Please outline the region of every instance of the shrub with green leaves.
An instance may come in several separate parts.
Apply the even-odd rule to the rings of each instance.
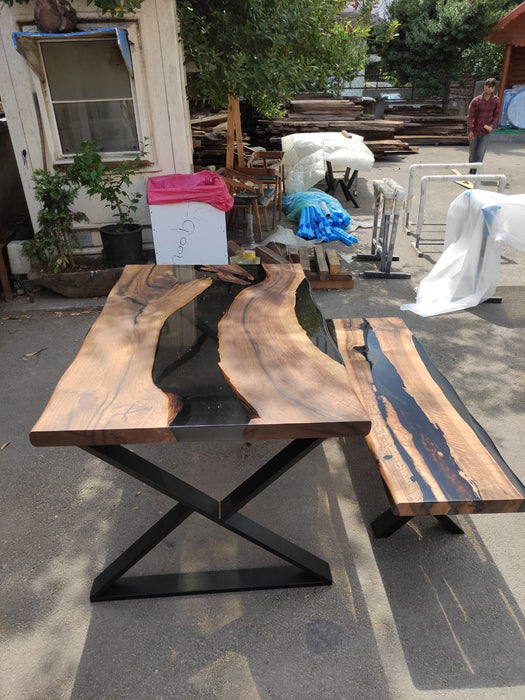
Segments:
[[[388,7],[388,19],[373,29],[373,50],[382,56],[382,67],[389,74],[395,76],[400,84],[416,85],[423,96],[441,96],[446,98],[450,82],[462,74],[472,71],[473,65],[467,60],[468,56],[490,51],[493,58],[503,56],[500,49],[491,50],[484,38],[495,24],[516,4],[515,0],[429,0],[392,0]],[[383,39],[385,31],[393,22],[397,24],[395,36],[386,44]],[[481,76],[489,78],[498,67],[497,61],[493,61],[489,66],[483,66],[480,70],[491,67],[490,72]]]
[[[177,8],[188,74],[188,96],[209,99],[214,107],[225,107],[229,95],[244,98],[263,115],[271,117],[281,112],[286,100],[301,92],[324,91],[330,90],[335,93],[354,78],[364,66],[367,52],[366,38],[370,27],[370,13],[376,2],[372,0],[359,0],[353,4],[361,13],[350,21],[343,20],[341,14],[349,3],[345,0],[227,0],[219,3],[208,0],[177,0]]]
[[[73,232],[73,223],[88,220],[83,212],[73,212],[71,209],[80,187],[71,181],[67,172],[56,171],[48,172],[37,168],[33,174],[35,196],[41,206],[37,216],[39,228],[33,239],[22,242],[22,252],[33,263],[40,263],[51,272],[56,273],[67,269],[74,268],[73,253],[78,244]]]
[[[109,208],[117,219],[117,230],[124,230],[126,225],[134,223],[133,214],[137,211],[138,203],[143,194],[131,191],[132,184],[132,177],[141,165],[141,159],[146,155],[147,139],[145,139],[144,148],[131,160],[126,160],[116,164],[104,161],[96,143],[89,141],[84,141],[77,152],[73,157],[73,162],[69,169],[69,177],[80,186],[84,186],[89,197],[98,196],[105,206]]]

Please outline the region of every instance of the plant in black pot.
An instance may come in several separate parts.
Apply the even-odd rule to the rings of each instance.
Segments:
[[[84,187],[89,197],[98,196],[105,206],[111,210],[118,221],[101,227],[100,231],[106,263],[110,267],[121,267],[127,264],[139,264],[143,262],[142,243],[142,226],[134,221],[133,216],[137,210],[138,203],[142,195],[136,191],[132,191],[132,178],[141,166],[141,159],[146,155],[146,144],[135,158],[115,164],[104,161],[95,143],[88,141],[84,141],[74,156],[72,164],[69,169],[69,174],[73,181]]]
[[[37,215],[38,229],[33,238],[22,243],[22,253],[33,264],[27,278],[33,283],[67,297],[93,297],[106,295],[117,280],[119,271],[94,268],[92,261],[76,255],[79,246],[73,230],[75,222],[88,221],[84,213],[71,211],[80,185],[72,181],[67,171],[48,171],[37,169],[33,174],[34,189],[35,197],[41,206]]]

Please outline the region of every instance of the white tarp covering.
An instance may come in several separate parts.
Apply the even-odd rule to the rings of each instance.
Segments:
[[[286,179],[286,190],[288,194],[306,191],[312,187],[325,176],[325,163],[328,159],[332,164],[333,170],[344,170],[349,166],[352,170],[363,171],[370,171],[374,164],[374,156],[371,150],[365,145],[362,136],[350,133],[348,137],[339,132],[317,132],[315,133],[300,133],[288,135],[282,138],[282,149],[285,154],[283,159]]]
[[[462,193],[451,203],[447,216],[444,249],[443,253],[430,273],[418,285],[416,303],[402,305],[400,310],[408,310],[424,317],[470,308],[494,295],[498,283],[500,270],[500,242],[504,242],[519,250],[525,251],[525,195],[509,195],[474,189]]]

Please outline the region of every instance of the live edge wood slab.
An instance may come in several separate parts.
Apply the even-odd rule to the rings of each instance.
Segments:
[[[510,512],[525,511],[525,487],[506,464],[487,434],[469,413],[451,386],[431,362],[401,318],[334,319],[338,347],[343,357],[352,385],[370,414],[373,427],[365,439],[376,460],[391,502],[393,516],[435,515]]]
[[[305,279],[301,265],[264,265],[265,277],[257,283],[248,272],[237,266],[208,267],[199,269],[148,265],[127,266],[108,297],[105,307],[86,337],[76,358],[60,380],[47,406],[29,435],[34,446],[131,444],[173,442],[183,439],[249,439],[323,437],[365,434],[371,429],[369,417],[356,395],[343,365],[314,344],[296,317],[296,290]],[[214,304],[213,292],[215,288],[232,300],[218,324],[218,338],[213,338],[217,370],[245,411],[246,421],[233,424],[220,420],[214,411],[197,425],[191,425],[183,415],[188,403],[176,385],[166,392],[153,381],[152,372],[162,327],[178,311],[183,312],[186,319],[196,319],[195,304],[205,307]],[[197,342],[186,352],[194,364],[195,380],[208,369],[209,360],[195,361]],[[202,332],[196,322],[193,332]]]

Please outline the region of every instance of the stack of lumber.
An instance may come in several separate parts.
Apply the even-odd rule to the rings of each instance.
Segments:
[[[344,130],[362,136],[366,144],[377,158],[389,153],[409,153],[417,151],[414,146],[428,144],[467,144],[465,116],[447,116],[439,106],[430,105],[389,104],[383,119],[374,119],[363,115],[363,107],[358,101],[345,98],[316,98],[312,95],[291,100],[289,111],[285,116],[275,119],[258,119],[254,142],[279,151],[281,147],[280,139],[287,134],[328,131],[339,132]],[[214,165],[219,167],[225,165],[226,151],[227,111],[214,114],[201,112],[193,115],[191,122],[194,151],[194,165],[204,167]],[[249,139],[243,137],[244,146],[249,146]]]
[[[376,159],[391,153],[399,153],[404,154],[417,153],[419,149],[414,145],[406,141],[401,137],[395,137],[393,139],[375,140],[365,140],[365,144],[373,153]]]
[[[350,99],[342,98],[303,98],[291,100],[288,113],[283,117],[275,119],[259,119],[257,125],[257,134],[270,140],[280,138],[288,134],[309,132],[336,131],[346,130],[361,135],[365,138],[382,138],[389,139],[393,138],[398,122],[389,122],[385,120],[377,120],[363,117],[363,106]]]
[[[193,115],[190,121],[192,131],[193,147],[193,159],[194,165],[205,167],[210,165],[214,165],[218,167],[224,166],[226,161],[227,119],[227,112],[223,111],[215,114],[209,113],[200,113]],[[243,136],[243,142],[247,147],[249,144],[249,140]]]
[[[399,120],[399,126],[398,135],[402,137],[406,135],[466,135],[466,117],[462,116],[436,115],[419,115],[415,117],[404,115],[396,115],[392,120]]]
[[[278,119],[259,119],[257,125],[257,135],[262,138],[273,139],[280,138],[289,134],[309,132],[336,131],[345,130],[360,135],[365,139],[392,139],[399,125],[399,121],[367,119],[336,119],[332,118],[328,120],[323,119],[299,120],[288,115]]]
[[[412,145],[428,143],[466,143],[466,117],[446,115],[439,105],[388,105],[383,119],[375,119],[364,116],[362,106],[349,99],[308,99],[294,99],[290,104],[290,109],[286,116],[271,120],[259,119],[257,129],[257,138],[266,139],[277,148],[279,138],[292,133],[345,130],[363,137],[368,147],[378,156],[388,153],[413,152]]]
[[[390,120],[400,122],[394,137],[412,145],[437,144],[463,144],[468,142],[466,134],[466,116],[452,116],[445,114],[440,107],[420,106],[393,106],[385,113]]]
[[[317,121],[321,123],[341,120],[345,121],[359,119],[363,117],[363,107],[348,99],[342,98],[336,99],[327,98],[323,99],[297,99],[291,101],[289,107],[288,118],[295,121]]]
[[[301,264],[306,278],[313,289],[351,289],[354,285],[353,276],[348,273],[342,273],[339,255],[333,248],[325,248],[321,245],[316,245],[312,248],[305,246],[291,246],[270,241],[267,246],[257,246],[255,252],[262,262],[277,264],[291,262]]]

